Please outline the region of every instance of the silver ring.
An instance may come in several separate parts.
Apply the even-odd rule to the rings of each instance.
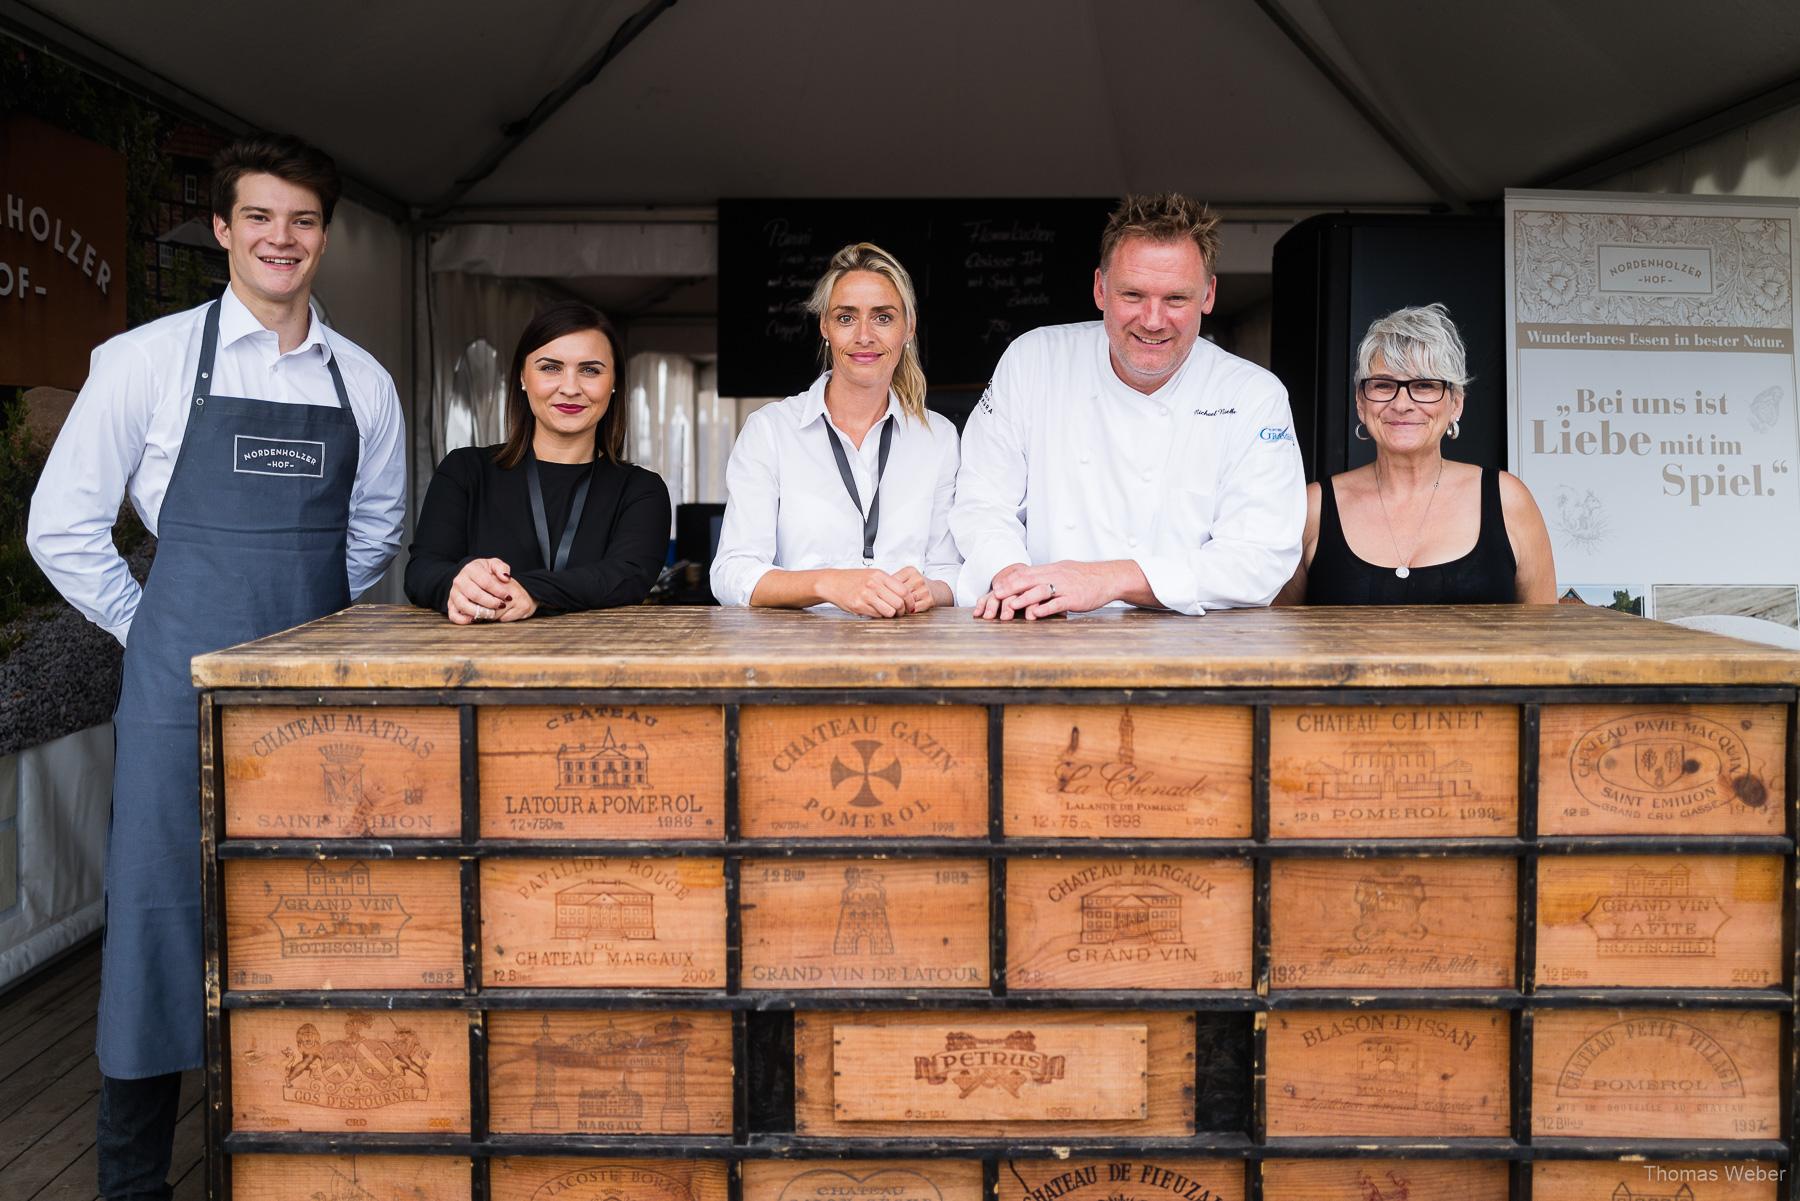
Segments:
[[[485,606],[475,606],[475,614],[478,620],[486,620],[489,616],[489,611]]]
[[[1052,599],[1056,594],[1056,587],[1054,583],[1048,583],[1049,591],[1049,595]]]

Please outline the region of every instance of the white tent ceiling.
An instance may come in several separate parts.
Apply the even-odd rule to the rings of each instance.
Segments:
[[[1330,207],[1492,201],[1507,186],[1540,183],[1735,105],[1800,101],[1800,5],[1791,0],[1459,0],[930,0],[854,5],[816,0],[683,0],[657,13],[626,46],[459,199],[463,207],[708,204],[722,197],[1111,195],[1127,189],[1181,188],[1230,206]],[[454,195],[457,179],[509,144],[504,130],[569,81],[644,7],[644,0],[384,0],[327,0],[283,12],[180,0],[123,6],[114,0],[5,0],[5,11],[53,32],[59,24],[248,123],[296,131],[330,150],[355,177],[396,201],[429,212]]]

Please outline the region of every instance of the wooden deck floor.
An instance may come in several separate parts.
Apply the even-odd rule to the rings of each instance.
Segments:
[[[93,1047],[100,960],[97,940],[12,991],[0,995],[0,1197],[10,1201],[89,1201],[96,1197],[95,1126],[100,1078]],[[171,1174],[177,1201],[200,1201],[204,1196],[202,1078],[197,1070],[185,1078]]]

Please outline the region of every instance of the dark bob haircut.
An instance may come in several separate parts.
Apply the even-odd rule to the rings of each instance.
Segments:
[[[323,225],[329,225],[342,190],[340,177],[333,159],[322,151],[291,135],[263,135],[240,138],[223,149],[214,157],[212,166],[211,204],[214,215],[229,224],[236,201],[238,181],[247,174],[267,174],[313,191],[319,200]]]
[[[508,380],[507,424],[509,436],[495,459],[499,466],[509,469],[518,465],[532,445],[536,420],[521,382],[527,359],[533,352],[567,334],[593,330],[606,338],[612,361],[609,365],[613,375],[614,390],[596,432],[595,457],[622,463],[627,431],[628,399],[622,353],[622,340],[612,322],[600,310],[579,301],[557,303],[539,312],[525,327],[517,343]]]

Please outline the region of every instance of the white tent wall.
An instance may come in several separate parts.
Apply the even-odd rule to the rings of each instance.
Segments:
[[[1649,162],[1594,185],[1597,190],[1755,196],[1800,196],[1800,104]]]

